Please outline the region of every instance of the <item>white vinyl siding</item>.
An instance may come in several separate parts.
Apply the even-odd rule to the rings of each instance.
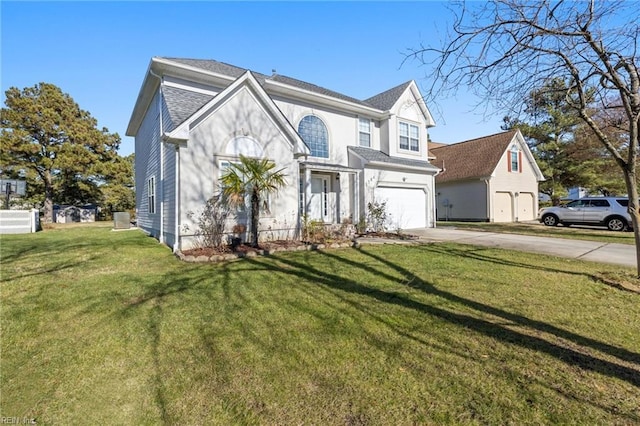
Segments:
[[[142,122],[135,139],[135,170],[137,218],[138,226],[156,237],[160,235],[160,220],[159,215],[149,213],[148,181],[153,176],[157,185],[160,174],[160,137],[159,126],[160,116],[158,106],[158,94],[156,93]]]
[[[163,210],[163,223],[165,243],[171,247],[175,241],[175,227],[176,219],[175,215],[176,201],[176,149],[174,145],[170,144],[163,144],[164,156],[164,181],[162,187],[163,194],[161,200],[161,207]]]

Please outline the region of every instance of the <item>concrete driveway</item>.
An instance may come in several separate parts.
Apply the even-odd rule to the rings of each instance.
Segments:
[[[406,230],[407,234],[417,235],[424,242],[430,242],[447,241],[465,244],[494,247],[529,252],[540,253],[583,260],[620,265],[635,268],[636,264],[636,257],[635,246],[624,244],[565,239],[535,236],[462,230],[447,228],[426,228]]]

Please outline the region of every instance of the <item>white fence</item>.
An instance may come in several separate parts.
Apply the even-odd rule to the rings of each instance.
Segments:
[[[0,234],[13,234],[30,233],[35,232],[40,229],[39,217],[39,213],[37,209],[30,210],[0,210]]]

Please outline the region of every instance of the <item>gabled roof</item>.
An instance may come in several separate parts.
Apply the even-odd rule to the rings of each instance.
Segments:
[[[492,135],[474,139],[454,144],[431,148],[431,152],[436,156],[434,163],[443,170],[436,178],[437,183],[468,179],[482,178],[491,176],[503,155],[518,132],[517,129]]]
[[[364,102],[380,110],[385,111],[390,110],[410,85],[413,82],[410,80],[395,87],[374,96],[365,100]]]
[[[253,71],[251,71],[258,82],[262,85],[267,81],[273,81],[291,86],[311,92],[324,95],[369,107],[376,106],[366,102],[314,84],[283,75],[275,74],[269,76]],[[164,57],[161,58],[186,65],[235,78],[239,77],[244,73],[249,70],[225,63],[213,60],[208,60]],[[403,85],[407,86],[408,82]]]
[[[365,100],[360,100],[320,86],[282,75],[276,74],[269,76],[251,70],[251,72],[256,81],[270,93],[278,93],[287,96],[314,96],[314,102],[320,102],[332,107],[340,108],[353,113],[368,115],[376,119],[383,119],[389,110],[409,87],[417,93],[416,97],[429,125],[433,125],[431,116],[419,93],[414,81],[407,82]],[[153,57],[150,64],[127,129],[127,135],[132,136],[137,132],[146,109],[159,85],[157,75],[172,74],[208,84],[212,83],[223,89],[250,70],[214,60],[165,57]],[[173,127],[178,126],[189,113],[193,114],[208,101],[200,94],[190,95],[184,91],[169,91],[166,96],[171,113],[177,113]]]
[[[205,104],[213,99],[212,95],[205,94],[170,86],[164,86],[162,90],[163,96],[171,121],[168,126],[164,126],[166,131],[172,131],[192,115]]]
[[[187,139],[190,130],[192,126],[197,126],[200,121],[206,116],[222,106],[225,102],[236,94],[241,89],[245,87],[251,91],[264,108],[265,112],[269,115],[273,122],[286,137],[288,141],[292,144],[294,155],[306,155],[310,153],[309,149],[300,136],[265,91],[250,71],[246,71],[231,84],[222,91],[205,103],[193,113],[186,118],[180,125],[176,126],[169,132],[164,135],[165,140],[174,141],[182,141]],[[181,93],[173,91],[166,93],[163,89],[163,94],[165,94],[165,103],[167,94],[170,96]]]
[[[380,151],[368,148],[362,147],[349,146],[347,150],[355,154],[359,157],[370,163],[386,164],[394,166],[401,166],[422,169],[425,171],[434,173],[438,171],[439,169],[429,162],[395,157],[391,157],[385,153]]]

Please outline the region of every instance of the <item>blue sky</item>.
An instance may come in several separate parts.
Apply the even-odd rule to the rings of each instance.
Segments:
[[[441,38],[450,18],[444,2],[211,2],[23,2],[1,1],[1,72],[2,106],[5,99],[4,92],[10,87],[27,88],[39,82],[53,83],[72,96],[82,109],[87,110],[104,126],[122,136],[121,155],[133,152],[133,138],[124,136],[128,121],[151,57],[157,56],[213,59],[267,74],[276,69],[278,73],[316,84],[360,99],[364,99],[411,79],[416,80],[424,95],[428,84],[427,69],[414,62],[402,63],[406,49]],[[472,109],[479,101],[462,90],[456,99],[439,99],[428,104],[438,125],[429,132],[433,141],[449,143],[500,132],[501,116],[497,115],[486,120]]]

